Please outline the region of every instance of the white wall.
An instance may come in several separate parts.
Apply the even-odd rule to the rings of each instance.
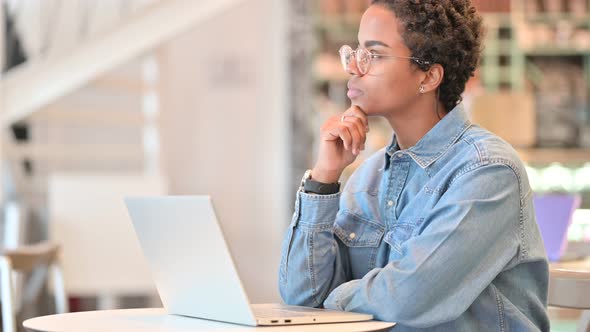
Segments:
[[[289,133],[286,88],[285,26],[284,1],[270,0],[249,0],[218,18],[207,22],[167,44],[159,50],[161,69],[161,124],[163,164],[164,171],[170,176],[170,192],[174,194],[211,194],[219,217],[252,302],[278,301],[277,278],[281,239],[289,222],[292,204],[289,200],[288,171],[290,163],[287,146]],[[195,234],[195,241],[199,241],[199,234]]]
[[[5,62],[5,31],[4,8],[4,4],[2,0],[0,0],[0,80],[4,74],[2,72],[4,68]],[[3,170],[3,165],[4,161],[0,158],[0,201],[3,201],[2,193],[4,192],[3,188],[4,188],[2,179],[4,171]],[[2,140],[0,135],[0,156],[3,154],[2,148]],[[2,98],[2,93],[0,90],[0,109],[3,105]]]

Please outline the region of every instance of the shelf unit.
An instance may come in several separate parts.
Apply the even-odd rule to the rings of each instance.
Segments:
[[[583,106],[572,105],[570,109],[560,107],[560,112],[570,112],[575,119],[578,132],[577,143],[562,143],[570,147],[566,149],[544,147],[545,142],[538,137],[536,148],[530,147],[523,156],[528,162],[539,164],[555,162],[573,164],[583,161],[590,161],[590,86],[590,0],[555,1],[523,0],[511,0],[510,11],[498,13],[482,13],[487,32],[480,67],[483,88],[487,91],[519,91],[534,92],[538,103],[537,114],[541,114],[541,108],[546,107],[543,103],[547,95],[538,89],[541,82],[547,82],[544,72],[536,63],[556,63],[562,60],[565,65],[575,63],[580,64],[582,69],[585,95]],[[537,130],[543,130],[554,125],[546,119],[540,120],[544,125]],[[577,11],[573,12],[565,11],[568,7]],[[563,5],[561,12],[557,5]],[[556,67],[551,67],[554,74]]]

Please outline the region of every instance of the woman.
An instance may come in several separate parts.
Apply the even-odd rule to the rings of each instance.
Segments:
[[[466,82],[475,70],[481,49],[481,18],[468,0],[375,0],[363,15],[358,34],[359,48],[342,47],[340,51],[344,66],[350,75],[348,95],[353,105],[341,115],[328,119],[321,128],[319,153],[315,166],[305,174],[297,199],[292,223],[284,241],[280,271],[280,291],[286,303],[374,314],[375,319],[398,322],[395,331],[549,331],[549,323],[546,312],[548,266],[541,238],[536,224],[529,183],[522,163],[513,149],[501,139],[471,123],[460,102]],[[369,116],[381,116],[387,119],[395,133],[391,144],[368,159],[354,172],[340,194],[338,181],[343,169],[352,163],[364,147]]]

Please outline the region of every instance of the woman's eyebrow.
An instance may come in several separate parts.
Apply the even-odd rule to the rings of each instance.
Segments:
[[[390,48],[388,45],[380,41],[374,40],[367,40],[369,41],[365,41],[364,46],[366,48],[374,46],[381,46],[385,47]]]

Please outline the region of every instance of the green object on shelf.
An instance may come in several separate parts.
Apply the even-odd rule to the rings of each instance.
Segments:
[[[482,74],[482,79],[484,87],[489,91],[495,91],[506,88],[513,90],[521,90],[524,85],[524,75],[525,59],[516,42],[516,30],[512,23],[512,19],[510,14],[501,13],[483,14],[484,25],[486,29],[486,38],[484,41],[484,50],[482,56],[482,61],[480,67]]]

